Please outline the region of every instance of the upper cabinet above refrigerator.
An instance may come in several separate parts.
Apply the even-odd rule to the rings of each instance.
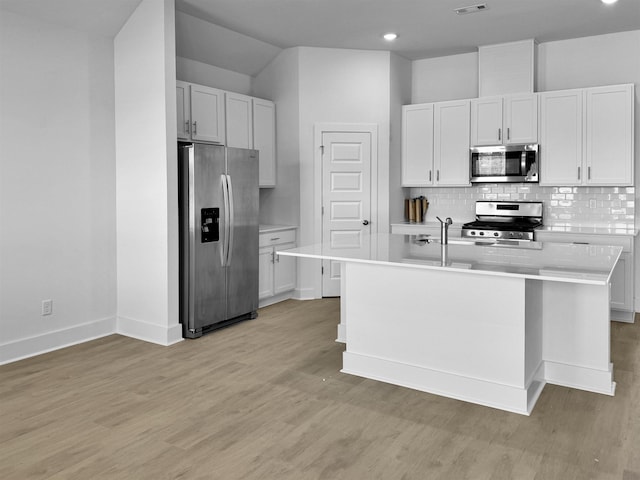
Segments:
[[[522,94],[518,95],[479,98],[471,100],[471,146],[522,144],[538,143],[538,94]]]
[[[204,86],[177,81],[177,135],[179,140],[191,140],[219,144],[225,144],[224,97],[224,91]]]
[[[181,81],[176,81],[177,111],[177,140],[195,141],[225,145],[229,147],[254,149],[259,151],[259,187],[276,187],[276,126],[275,103],[271,101]]]

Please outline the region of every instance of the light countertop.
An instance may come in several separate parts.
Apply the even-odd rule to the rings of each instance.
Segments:
[[[567,225],[563,226],[555,225],[545,225],[536,230],[538,231],[558,233],[579,234],[611,235],[615,235],[638,236],[638,229],[621,227],[609,226],[585,225]]]
[[[531,279],[602,285],[608,283],[622,251],[622,247],[612,246],[510,241],[502,242],[476,242],[451,238],[449,244],[445,246],[435,242],[431,243],[418,242],[413,235],[389,234],[377,234],[363,237],[364,248],[358,249],[349,248],[329,250],[326,245],[318,244],[287,250],[276,251],[280,255],[351,262],[359,262],[375,264],[401,266],[409,268],[441,269],[451,271],[465,270],[474,274],[516,277]]]
[[[563,233],[572,234],[608,235],[638,236],[639,230],[635,228],[622,227],[599,225],[587,225],[581,224],[579,225],[545,225],[535,230],[541,232]],[[413,230],[440,229],[440,222],[434,222],[415,223],[403,222],[399,223],[392,223],[391,227],[401,228],[407,231],[407,229]],[[455,230],[456,231],[461,229],[463,223],[454,224],[449,227],[449,231]]]
[[[299,227],[292,225],[259,225],[259,233],[268,233],[286,230],[296,229]]]

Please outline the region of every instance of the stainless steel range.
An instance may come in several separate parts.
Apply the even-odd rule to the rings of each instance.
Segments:
[[[476,214],[476,220],[462,225],[461,236],[468,238],[502,239],[525,240],[534,240],[534,230],[542,226],[543,202],[517,202],[495,201],[477,201],[475,210]]]

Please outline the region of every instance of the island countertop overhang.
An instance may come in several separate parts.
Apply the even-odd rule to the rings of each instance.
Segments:
[[[449,245],[421,242],[417,236],[398,234],[363,235],[360,248],[331,248],[326,244],[317,244],[275,252],[280,255],[316,259],[328,259],[341,262],[352,262],[459,272],[492,276],[502,276],[549,281],[601,285],[609,283],[614,269],[623,249],[618,246],[567,244],[544,242],[486,243],[452,241]]]

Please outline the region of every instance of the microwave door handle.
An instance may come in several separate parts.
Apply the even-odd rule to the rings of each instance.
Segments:
[[[528,172],[527,163],[526,164],[527,158],[526,151],[523,150],[521,154],[521,174],[527,175]]]

